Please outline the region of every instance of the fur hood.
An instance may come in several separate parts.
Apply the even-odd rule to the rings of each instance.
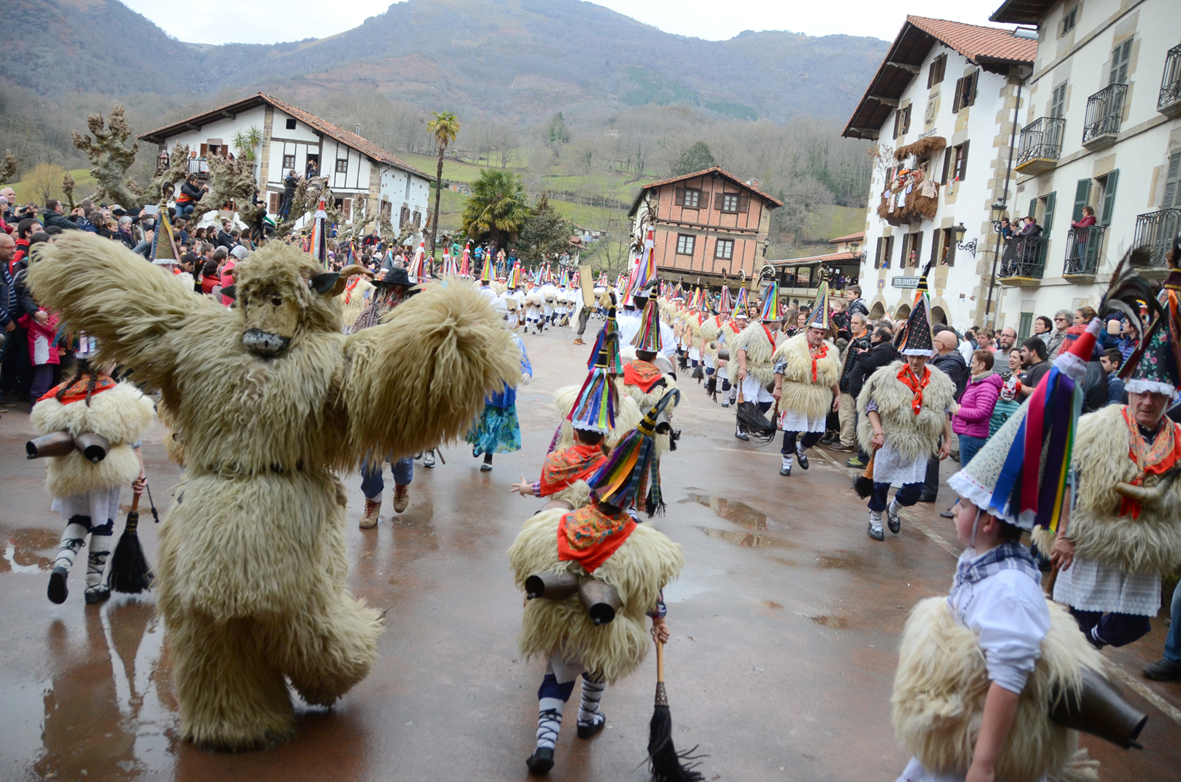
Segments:
[[[903,631],[892,697],[892,719],[896,737],[931,773],[963,776],[969,768],[981,725],[985,699],[991,683],[976,633],[956,622],[944,596],[922,599],[911,612]],[[1081,685],[1081,668],[1087,667],[1103,676],[1103,657],[1088,644],[1065,607],[1050,602],[1051,626],[1040,647],[1042,652],[1020,698],[1016,719],[996,767],[996,778],[1018,782],[1032,782],[1046,775],[1051,779],[1099,779],[1083,751],[1078,750],[1077,733],[1050,720],[1048,714],[1054,692],[1060,688],[1077,690]]]
[[[131,483],[139,474],[139,462],[132,447],[141,437],[155,416],[155,407],[151,400],[129,383],[120,382],[112,388],[94,395],[89,406],[82,400],[65,405],[51,397],[36,403],[29,420],[39,435],[65,430],[75,437],[87,433],[99,434],[107,439],[112,447],[106,458],[95,465],[76,450],[64,456],[46,459],[46,489],[51,496],[60,498]]]
[[[805,334],[801,333],[792,337],[778,347],[773,356],[774,365],[786,362],[783,377],[783,395],[779,405],[780,409],[798,411],[814,419],[825,415],[831,406],[833,398],[831,388],[839,379],[841,364],[839,352],[832,342],[826,341],[828,353],[816,363],[816,381],[812,380],[812,360]]]
[[[1135,463],[1126,457],[1128,432],[1123,416],[1124,405],[1110,405],[1081,418],[1073,451],[1073,465],[1078,475],[1077,502],[1070,519],[1069,534],[1075,544],[1075,555],[1084,559],[1096,561],[1129,573],[1169,573],[1181,563],[1181,482],[1173,482],[1159,507],[1145,506],[1138,520],[1118,515],[1122,497],[1112,489],[1116,482],[1131,482],[1138,474]]]
[[[645,622],[646,612],[656,605],[661,589],[678,576],[683,564],[682,548],[649,524],[638,524],[624,543],[595,572],[595,577],[611,585],[618,591],[622,604],[611,624],[595,627],[576,595],[561,601],[538,599],[526,602],[519,640],[520,651],[524,657],[547,657],[558,649],[568,658],[580,660],[587,670],[601,672],[608,682],[614,682],[633,672],[643,661],[651,645]],[[531,574],[543,572],[573,572],[584,578],[589,576],[577,562],[558,560],[557,538],[559,521],[569,511],[554,509],[536,514],[526,522],[508,553],[517,587],[523,590],[525,581]]]
[[[946,374],[928,365],[930,380],[923,392],[923,406],[918,416],[910,409],[914,393],[896,377],[906,362],[896,361],[878,370],[867,379],[857,400],[859,419],[857,434],[860,446],[868,452],[874,431],[864,408],[871,398],[876,402],[886,440],[905,458],[914,459],[925,457],[934,452],[947,418],[945,411],[954,400],[955,386]]]

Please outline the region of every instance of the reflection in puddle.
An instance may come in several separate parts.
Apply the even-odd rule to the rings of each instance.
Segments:
[[[809,616],[808,618],[815,624],[835,629],[846,629],[848,625],[848,618],[839,616],[819,615],[817,616]]]
[[[695,494],[691,494],[686,501],[693,502],[708,507],[717,515],[722,518],[746,529],[755,530],[766,530],[768,526],[768,520],[765,514],[744,503],[713,496]]]
[[[14,531],[8,540],[5,548],[3,560],[0,560],[0,572],[31,573],[49,572],[52,568],[52,559],[39,553],[45,551],[54,552],[60,541],[60,533],[38,528],[28,528]]]
[[[711,538],[718,539],[736,546],[770,548],[781,547],[785,544],[769,535],[760,535],[734,530],[722,530],[704,527],[697,527]]]
[[[851,569],[860,564],[860,557],[850,552],[844,551],[839,551],[837,555],[831,556],[824,555],[817,558],[817,566],[822,569]]]

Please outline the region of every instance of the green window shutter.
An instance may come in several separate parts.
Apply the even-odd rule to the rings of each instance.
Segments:
[[[1102,214],[1099,223],[1105,226],[1110,225],[1117,187],[1119,170],[1113,170],[1107,175],[1102,208]]]
[[[1037,212],[1038,200],[1035,196],[1031,201],[1026,215],[1018,216],[1019,218],[1023,218],[1025,216],[1036,216]]]
[[[1079,180],[1076,187],[1076,193],[1074,207],[1072,214],[1072,220],[1077,221],[1083,217],[1082,208],[1087,205],[1091,186],[1090,178]]]
[[[1020,321],[1018,329],[1018,345],[1030,336],[1032,331],[1032,327],[1033,313],[1020,313]]]
[[[1045,208],[1043,224],[1043,231],[1046,239],[1049,239],[1049,234],[1052,228],[1056,199],[1056,192],[1052,192],[1046,197],[1045,204]]]

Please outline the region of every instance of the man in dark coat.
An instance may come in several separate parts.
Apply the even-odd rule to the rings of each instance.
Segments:
[[[897,359],[898,355],[892,343],[894,333],[884,322],[875,328],[870,338],[871,348],[866,352],[861,354],[860,358],[851,369],[847,383],[850,395],[855,399],[859,396],[866,379],[880,368],[887,366]],[[847,466],[862,470],[870,460],[868,454],[859,447],[858,453],[846,462]]]
[[[969,370],[963,356],[959,351],[959,339],[953,330],[945,328],[934,335],[934,346],[938,354],[930,360],[929,364],[948,375],[956,386],[955,398],[958,402],[966,387],[969,377]],[[939,485],[940,459],[933,453],[929,460],[924,488],[918,502],[931,503],[936,502]]]
[[[281,219],[286,219],[290,210],[297,187],[298,187],[299,179],[294,169],[288,171],[288,173],[284,181],[284,192],[279,205],[278,216]]]
[[[42,225],[46,227],[55,226],[63,230],[72,229],[79,229],[82,227],[64,215],[62,203],[56,199],[51,199],[46,202],[46,206],[43,212],[41,221]]]

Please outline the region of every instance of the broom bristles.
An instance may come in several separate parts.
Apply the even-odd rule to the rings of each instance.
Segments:
[[[670,711],[668,705],[656,705],[650,725],[649,752],[649,766],[653,782],[701,782],[704,778],[702,774],[695,770],[698,764],[691,762],[686,766],[682,761],[695,761],[705,756],[691,754],[697,749],[697,745],[681,754],[677,752],[672,740],[672,724]]]
[[[111,569],[109,583],[111,590],[122,593],[139,594],[151,588],[154,576],[145,556],[137,534],[138,512],[132,511],[128,516],[126,527],[111,557]]]

